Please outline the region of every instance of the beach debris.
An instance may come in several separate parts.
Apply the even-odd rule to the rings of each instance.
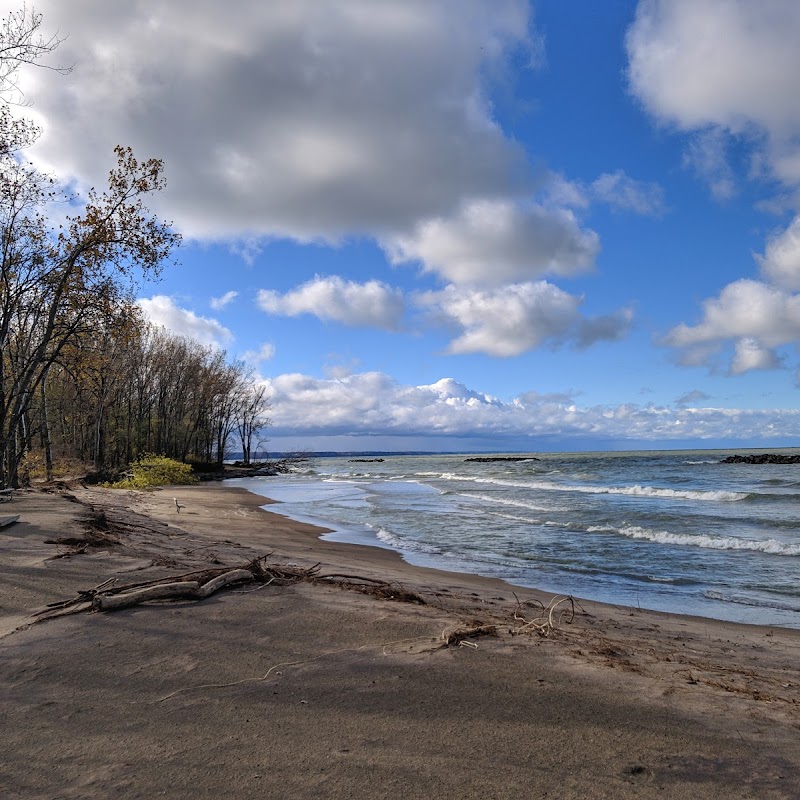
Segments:
[[[104,511],[91,507],[89,517],[83,521],[86,526],[86,533],[81,536],[67,536],[44,540],[44,544],[52,544],[70,549],[61,551],[47,560],[54,560],[87,553],[88,548],[99,548],[120,545],[119,540],[110,533],[109,521]]]
[[[262,556],[240,566],[213,568],[132,584],[117,586],[116,579],[110,579],[91,589],[79,591],[76,597],[50,604],[33,616],[43,619],[88,611],[106,612],[128,608],[150,601],[177,600],[201,600],[230,585],[255,582],[263,586],[285,586],[304,581],[323,582],[389,600],[425,605],[423,598],[397,584],[362,576],[341,574],[319,575],[319,563],[309,567],[275,564],[267,561],[268,556]]]
[[[50,604],[42,610],[33,615],[39,620],[87,611],[110,611],[133,607],[142,603],[155,600],[191,599],[201,600],[229,585],[250,582],[257,582],[263,585],[286,585],[313,578],[318,570],[319,564],[309,568],[267,563],[265,557],[254,559],[243,566],[208,569],[139,583],[116,586],[116,579],[110,579],[91,589],[79,591],[76,597]]]
[[[383,599],[420,605],[427,605],[425,599],[418,594],[406,589],[401,585],[394,582],[389,582],[379,579],[356,575],[337,573],[332,573],[325,575],[317,575],[314,579],[316,583],[325,582],[347,589],[353,590]]]
[[[469,640],[476,638],[488,636],[498,637],[497,625],[476,623],[468,627],[462,627],[449,631],[446,628],[442,633],[443,647],[458,646],[465,646],[477,649],[478,645],[474,642]]]
[[[541,636],[546,637],[559,628],[562,622],[566,624],[571,624],[575,615],[575,599],[571,596],[555,596],[546,606],[536,601],[527,601],[528,605],[536,603],[541,607],[537,615],[532,619],[526,618],[522,611],[522,604],[516,594],[513,594],[517,600],[517,606],[514,611],[514,620],[519,624],[510,631],[512,635],[517,635],[535,633]]]

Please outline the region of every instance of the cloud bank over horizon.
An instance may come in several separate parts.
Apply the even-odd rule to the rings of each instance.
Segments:
[[[710,399],[696,391],[671,406],[642,405],[627,403],[614,406],[580,405],[575,397],[529,393],[506,401],[470,388],[451,378],[444,378],[432,384],[416,386],[402,385],[386,374],[373,372],[323,379],[297,373],[277,376],[263,381],[271,400],[272,436],[355,437],[394,436],[400,438],[458,437],[474,441],[503,439],[512,447],[534,443],[537,439],[558,440],[568,446],[571,441],[630,442],[747,440],[800,435],[800,409],[735,409],[696,405],[693,401]]]

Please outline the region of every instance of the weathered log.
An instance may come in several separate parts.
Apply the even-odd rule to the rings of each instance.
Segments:
[[[123,594],[109,595],[98,594],[93,601],[93,609],[100,611],[116,610],[130,607],[146,601],[151,600],[186,597],[187,598],[196,598],[201,585],[195,581],[182,581],[174,583],[158,585]]]
[[[234,569],[210,580],[198,589],[196,596],[201,599],[206,598],[223,587],[235,583],[248,581],[252,581],[254,577],[251,571],[247,569]]]

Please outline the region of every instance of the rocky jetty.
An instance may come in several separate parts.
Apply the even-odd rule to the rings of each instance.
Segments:
[[[510,461],[510,462],[525,461],[539,461],[540,459],[530,456],[494,456],[490,457],[469,457],[465,459],[465,462],[479,462],[484,463]]]
[[[741,455],[735,455],[727,457],[719,462],[723,464],[732,464],[736,463],[749,464],[796,464],[800,463],[800,454],[779,454],[763,453],[765,454]]]
[[[308,460],[303,457],[293,457],[271,461],[261,461],[248,464],[238,461],[231,464],[225,464],[222,469],[216,468],[199,471],[195,471],[196,478],[201,481],[216,481],[234,478],[269,477],[274,477],[292,472],[295,467],[305,464]]]

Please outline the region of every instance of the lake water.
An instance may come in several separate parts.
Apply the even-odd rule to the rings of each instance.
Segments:
[[[393,548],[411,563],[501,578],[513,584],[617,604],[735,621],[800,628],[800,465],[725,465],[718,462],[730,451],[659,451],[655,452],[538,454],[529,460],[482,463],[466,461],[466,455],[390,456],[377,463],[344,458],[315,458],[300,472],[281,477],[245,479],[234,482],[280,503],[269,510],[335,529],[323,538]]]

